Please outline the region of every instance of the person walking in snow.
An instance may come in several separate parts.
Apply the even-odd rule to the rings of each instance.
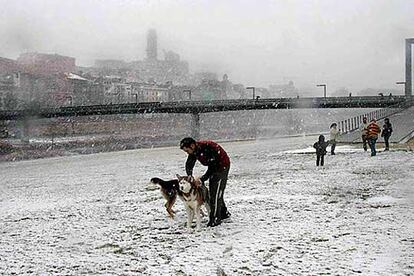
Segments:
[[[313,147],[316,149],[316,158],[317,156],[316,162],[316,166],[324,166],[324,156],[325,156],[327,152],[326,149],[329,144],[329,142],[325,142],[325,137],[322,135],[320,135],[318,141],[314,143]]]
[[[363,146],[364,151],[367,151],[367,134],[368,128],[367,130],[368,124],[368,122],[367,117],[363,117],[363,119],[362,123],[359,128],[360,132],[361,130],[361,135]]]
[[[187,175],[192,176],[194,166],[197,160],[203,165],[208,167],[206,172],[200,178],[203,184],[207,180],[209,180],[209,193],[210,203],[209,201],[210,208],[209,221],[207,225],[209,227],[213,227],[219,225],[223,219],[229,218],[230,216],[224,201],[223,196],[227,181],[230,167],[230,159],[224,149],[218,144],[212,141],[195,141],[192,137],[188,137],[181,140],[180,144],[180,148],[188,154],[187,160],[185,166]]]
[[[381,132],[381,130],[379,126],[376,122],[376,119],[373,118],[370,122],[367,128],[368,129],[367,134],[368,143],[370,147],[371,152],[371,156],[376,156],[376,142],[378,138],[378,136]]]
[[[336,123],[332,123],[330,127],[330,138],[329,142],[331,145],[331,155],[335,155],[335,153],[336,143],[339,138],[340,134],[339,130],[337,129],[337,125]]]
[[[392,127],[391,122],[390,124],[389,118],[385,118],[384,121],[384,123],[381,135],[384,139],[385,145],[385,151],[388,151],[389,149],[389,139],[391,135],[393,130]]]

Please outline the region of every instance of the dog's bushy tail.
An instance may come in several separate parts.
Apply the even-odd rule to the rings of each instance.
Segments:
[[[166,181],[162,179],[155,177],[156,178],[151,178],[151,183],[157,184],[161,186],[163,188],[168,190],[173,188],[174,189],[178,189],[178,180],[176,179]]]

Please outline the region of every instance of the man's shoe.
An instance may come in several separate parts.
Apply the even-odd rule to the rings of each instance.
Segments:
[[[231,215],[228,211],[222,216],[221,220],[222,218],[222,220],[227,219],[231,217]]]
[[[215,220],[210,220],[207,225],[207,227],[213,227],[217,226],[221,224],[221,220],[220,220],[217,218],[213,219]]]

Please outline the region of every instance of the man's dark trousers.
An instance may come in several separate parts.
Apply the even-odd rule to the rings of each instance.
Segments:
[[[226,168],[224,171],[218,172],[212,174],[209,180],[210,207],[210,217],[209,223],[220,223],[221,219],[226,217],[227,209],[226,205],[225,205],[223,197],[226,186],[227,181],[230,168]]]

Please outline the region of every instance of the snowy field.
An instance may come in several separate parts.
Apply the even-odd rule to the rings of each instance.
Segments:
[[[325,168],[316,168],[314,155],[309,148],[317,139],[313,136],[222,144],[231,157],[232,163],[225,198],[232,216],[230,220],[215,228],[206,228],[206,217],[200,232],[188,232],[185,227],[185,212],[182,202],[176,201],[177,218],[170,220],[163,206],[164,202],[158,189],[149,184],[150,177],[173,178],[176,173],[184,174],[185,153],[176,147],[138,150],[7,163],[0,163],[0,275],[270,275],[414,275],[414,160],[412,152],[397,151],[381,152],[373,158],[358,148],[339,146],[335,156],[326,155]],[[206,168],[197,166],[195,172],[200,175]]]

